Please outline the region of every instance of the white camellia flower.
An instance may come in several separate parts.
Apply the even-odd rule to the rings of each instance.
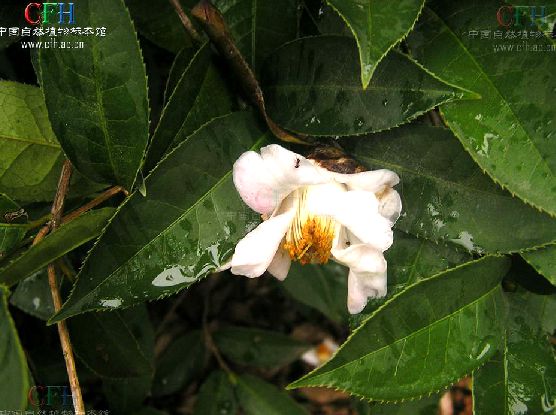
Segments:
[[[348,285],[348,310],[353,314],[361,312],[369,299],[386,295],[387,264],[383,254],[393,243],[392,226],[399,217],[401,209],[401,200],[398,194],[392,187],[400,181],[394,172],[385,169],[349,174],[335,173],[320,166],[315,162],[275,144],[262,148],[259,154],[253,151],[243,153],[233,166],[233,182],[243,200],[250,208],[262,215],[264,221],[238,243],[231,261],[231,273],[252,278],[258,277],[267,271],[280,280],[285,280],[292,260],[305,264],[312,263],[325,263],[331,258],[349,268]]]

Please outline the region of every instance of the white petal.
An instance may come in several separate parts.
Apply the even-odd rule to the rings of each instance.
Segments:
[[[379,214],[379,203],[376,197],[373,193],[365,191],[349,191],[345,192],[331,192],[332,197],[330,197],[326,204],[314,205],[317,214],[331,216],[344,226],[364,243],[370,244],[377,249],[384,251],[388,249],[393,243],[393,233],[391,229],[391,222]]]
[[[262,275],[269,266],[272,261],[293,218],[295,211],[291,209],[284,213],[274,216],[260,224],[259,226],[249,233],[237,244],[232,260],[232,264],[231,273],[238,275],[243,275],[252,278]]]
[[[296,153],[286,149],[276,144],[271,144],[260,149],[261,156],[265,163],[266,168],[272,173],[281,186],[288,186],[293,190],[301,186],[325,183],[333,180],[333,175],[325,169],[318,166],[315,163]]]
[[[346,184],[349,190],[360,190],[369,191],[375,193],[379,193],[388,187],[392,187],[399,183],[399,178],[397,174],[392,171],[385,169],[380,169],[378,170],[368,171],[352,174],[343,174],[335,173],[335,180],[342,183]]]
[[[387,273],[387,264],[382,253],[378,250],[367,244],[362,244],[358,238],[348,232],[343,232],[341,236],[337,241],[337,245],[332,249],[332,253],[334,260],[350,268],[348,279],[348,309],[351,314],[355,314],[361,312],[367,303],[368,298],[377,298],[386,295]],[[351,242],[351,246],[345,247],[345,243],[349,240]]]
[[[283,249],[278,249],[272,261],[267,269],[268,272],[276,278],[281,281],[285,280],[288,274],[291,265],[291,261],[290,257],[287,252]]]
[[[386,272],[380,273],[356,273],[350,270],[348,278],[348,309],[351,314],[356,314],[361,312],[365,307],[369,298],[379,298],[386,295],[387,287],[387,279]]]
[[[381,215],[390,221],[392,225],[396,222],[400,215],[402,208],[402,204],[400,196],[397,191],[393,189],[389,189],[384,193],[383,193],[379,199],[379,211]]]
[[[357,243],[357,238],[354,238],[356,242],[346,247],[337,246],[332,249],[331,253],[336,261],[350,268],[351,271],[358,273],[382,273],[386,271],[387,265],[386,261],[382,252],[374,248],[370,245],[361,243]]]
[[[249,151],[242,154],[238,160],[234,163],[233,170],[233,179],[235,186],[244,202],[252,209],[258,213],[270,215],[278,205],[281,200],[279,185],[272,174],[268,170],[260,155],[252,151]]]

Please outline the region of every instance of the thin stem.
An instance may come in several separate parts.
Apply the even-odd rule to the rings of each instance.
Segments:
[[[74,407],[76,415],[85,415],[85,406],[83,400],[76,369],[75,360],[68,330],[65,321],[57,322],[57,326],[63,353],[70,385]],[[52,217],[49,228],[54,232],[60,224],[66,195],[69,188],[69,184],[72,172],[72,166],[70,161],[66,160],[63,165],[56,194],[54,200],[51,211]],[[56,313],[62,308],[62,300],[57,281],[54,264],[48,264],[48,280]],[[38,233],[42,234],[44,228]]]
[[[62,218],[61,223],[64,224],[76,218],[82,214],[90,210],[104,202],[115,195],[121,192],[127,195],[128,193],[123,187],[119,186],[115,186],[107,190],[94,199],[82,206],[76,209],[68,214]]]
[[[184,11],[179,1],[180,0],[169,0],[175,9],[184,27],[193,40],[198,43],[202,43],[203,40],[193,25],[191,21],[187,15]]]
[[[437,127],[446,127],[446,126],[439,113],[437,109],[433,109],[428,112],[428,114],[430,119],[433,125]]]

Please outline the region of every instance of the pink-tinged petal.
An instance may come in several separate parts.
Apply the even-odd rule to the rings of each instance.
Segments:
[[[234,163],[233,170],[233,179],[235,186],[244,202],[252,209],[257,212],[262,214],[269,215],[274,211],[282,199],[277,182],[273,176],[268,170],[260,155],[253,151],[249,151],[242,154],[238,160]]]
[[[387,189],[384,193],[380,195],[379,202],[379,213],[384,217],[390,221],[392,225],[396,222],[400,215],[402,208],[402,202],[400,196],[396,190],[392,189]]]
[[[267,270],[269,273],[282,282],[287,277],[291,264],[291,259],[287,252],[283,249],[279,248],[274,257]]]
[[[386,272],[380,273],[356,273],[350,270],[348,277],[348,311],[352,314],[359,314],[365,307],[369,298],[376,298],[385,297],[387,290],[387,279]]]
[[[349,190],[361,190],[375,193],[379,193],[385,189],[394,186],[399,183],[399,178],[397,174],[392,171],[385,169],[378,169],[380,170],[365,171],[365,172],[350,174],[345,174],[335,173],[334,177],[336,181],[346,184]]]
[[[238,275],[243,275],[252,278],[262,275],[269,266],[278,250],[286,232],[289,227],[295,213],[293,208],[283,213],[273,217],[263,222],[252,231],[245,236],[236,246],[234,254],[232,258],[232,264],[231,273]]]
[[[331,196],[326,204],[315,205],[316,214],[331,216],[345,227],[365,244],[369,244],[383,252],[389,248],[393,242],[393,234],[390,221],[379,214],[379,202],[373,193],[365,191],[348,191],[346,192],[330,192]]]

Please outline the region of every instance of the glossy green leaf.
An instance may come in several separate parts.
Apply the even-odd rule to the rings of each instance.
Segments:
[[[503,414],[519,415],[552,413],[556,407],[556,361],[553,347],[547,339],[556,329],[556,296],[541,296],[523,291],[507,294],[510,306],[510,315],[504,347],[492,360],[473,374],[474,414],[478,415]]]
[[[192,41],[171,3],[167,0],[125,0],[126,6],[128,7],[138,32],[150,41],[162,48],[177,53],[182,47],[191,46]],[[180,2],[186,11],[189,6],[194,6],[195,0],[187,0]]]
[[[453,246],[440,243],[433,243],[427,240],[418,238],[399,231],[394,231],[394,245],[384,253],[388,264],[387,296],[379,299],[370,299],[363,312],[350,318],[350,322],[354,325],[358,325],[366,319],[370,313],[376,310],[388,300],[416,282],[426,279],[455,266],[471,260],[471,256],[463,250],[458,250]]]
[[[53,261],[98,236],[114,212],[114,208],[103,208],[88,212],[62,226],[54,232],[48,235],[38,244],[30,248],[0,270],[0,283],[8,285],[12,285],[43,268]]]
[[[302,265],[297,262],[293,262],[287,277],[281,285],[293,298],[300,302],[318,310],[332,320],[339,323],[345,322],[348,318],[348,313],[346,304],[347,298],[347,282],[348,268],[331,261],[326,264],[312,264]]]
[[[367,87],[379,62],[383,59],[387,52],[405,36],[412,28],[424,4],[424,0],[405,0],[393,2],[388,0],[327,0],[327,3],[341,15],[353,33],[358,45],[361,67],[360,71],[363,88]]]
[[[264,144],[269,134],[252,114],[236,113],[212,121],[183,142],[156,167],[146,180],[146,197],[136,192],[128,198],[93,249],[80,273],[72,294],[55,320],[59,320],[83,312],[96,309],[108,309],[114,306],[126,306],[172,294],[195,282],[220,266],[231,254],[238,240],[258,223],[258,217],[246,207],[238,195],[232,182],[231,171],[233,163],[244,151]]]
[[[451,242],[476,253],[489,252],[514,252],[552,242],[556,236],[556,220],[527,205],[500,188],[483,174],[448,129],[415,125],[411,125],[361,139],[345,140],[348,151],[370,168],[388,168],[400,174],[401,182],[397,187],[403,199],[403,213],[396,225],[399,229],[426,239]],[[510,238],[506,232],[511,232]]]
[[[39,88],[7,81],[0,81],[0,149],[0,192],[4,192],[21,201],[43,201],[50,200],[54,195],[63,160],[62,152],[50,125],[43,97]]]
[[[311,346],[280,333],[261,329],[241,327],[227,327],[216,331],[213,335],[214,340],[219,350],[225,357],[234,362],[240,364],[258,367],[277,368],[290,364],[297,359],[305,352],[312,347]]]
[[[83,27],[106,27],[106,36],[90,36],[85,39],[79,35],[65,36],[68,42],[85,42],[87,47],[70,49],[39,49],[38,58],[41,82],[52,127],[65,152],[74,165],[83,175],[98,182],[119,184],[130,190],[142,161],[148,138],[149,108],[147,98],[147,83],[144,65],[132,21],[122,0],[81,0],[79,4],[79,24]]]
[[[521,254],[521,255],[537,272],[545,277],[552,285],[556,286],[556,245],[549,245],[549,246],[537,249],[538,250],[528,251]]]
[[[214,371],[209,377],[205,383],[201,386],[197,401],[195,405],[194,415],[236,415],[238,408],[237,399],[234,392],[234,387],[231,382],[228,375],[222,371]]]
[[[427,11],[409,39],[410,49],[419,61],[442,78],[457,85],[470,89],[481,95],[482,99],[454,104],[443,105],[441,111],[447,123],[476,162],[496,181],[527,202],[556,216],[556,147],[554,143],[554,121],[556,117],[556,79],[553,75],[553,67],[549,51],[500,51],[495,48],[523,45],[514,39],[482,39],[469,36],[471,30],[481,30],[493,32],[500,30],[495,14],[501,3],[496,0],[472,0],[464,2],[448,2],[436,1],[431,3],[432,11]],[[538,48],[549,48],[552,44],[548,38],[542,37],[530,42]],[[516,68],[529,68],[518,72]]]
[[[222,13],[236,44],[254,72],[258,72],[263,60],[278,47],[296,37],[298,25],[297,18],[297,0],[214,0],[213,3]]]
[[[285,391],[280,390],[273,385],[251,375],[242,375],[237,380],[237,396],[241,407],[245,415],[308,415],[308,412],[291,398]]]
[[[340,36],[320,36],[296,40],[282,47],[266,61],[261,80],[269,114],[276,123],[294,132],[317,136],[336,136],[357,135],[391,128],[410,120],[439,104],[464,97],[464,91],[445,83],[423,69],[409,57],[394,50],[386,56],[378,67],[368,88],[363,91],[355,68],[358,66],[356,44],[351,38]]]
[[[394,297],[369,317],[348,339],[330,361],[294,383],[289,387],[318,386],[334,387],[367,399],[378,400],[398,400],[418,397],[436,390],[455,381],[486,362],[500,346],[505,314],[505,306],[500,281],[508,269],[509,261],[501,257],[487,257],[456,267],[413,285]]]
[[[145,165],[145,170],[150,171],[159,162],[163,155],[175,147],[200,127],[212,119],[230,113],[233,105],[233,97],[212,60],[214,55],[208,42],[196,53],[183,73],[163,111],[161,118],[152,138]]]
[[[166,349],[156,361],[156,368],[152,388],[153,396],[161,396],[170,395],[186,388],[190,382],[200,375],[207,360],[207,353],[201,332],[197,331],[192,331],[175,339]]]
[[[70,331],[72,343],[76,354],[89,369],[99,376],[109,378],[123,378],[140,377],[151,373],[152,367],[150,362],[139,342],[136,332],[132,330],[125,315],[120,310],[109,313],[90,313],[76,317],[68,321],[68,326]]]
[[[16,328],[12,319],[9,313],[7,298],[9,294],[8,290],[0,285],[0,333],[3,333],[0,337],[0,379],[2,386],[0,389],[0,409],[14,411],[27,409],[27,397],[30,385],[29,372],[25,354],[21,346]]]
[[[10,303],[23,311],[33,316],[46,321],[54,314],[54,306],[46,269],[41,269],[20,282],[10,298]]]

